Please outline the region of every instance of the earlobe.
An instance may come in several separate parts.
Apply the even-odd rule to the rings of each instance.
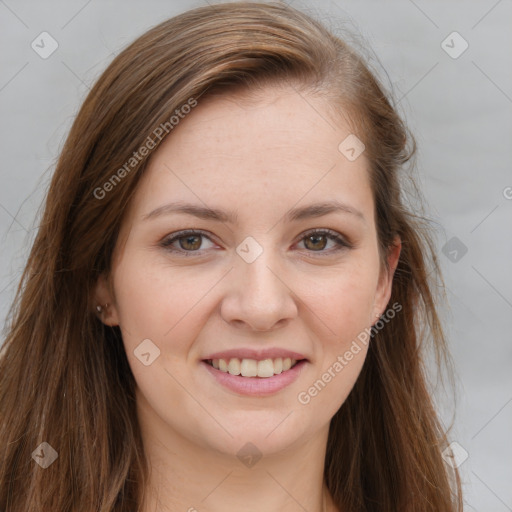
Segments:
[[[390,246],[388,254],[388,271],[382,275],[380,281],[375,302],[375,306],[374,313],[376,317],[380,317],[383,313],[391,297],[393,280],[394,274],[398,264],[402,246],[400,237],[397,234],[393,243],[394,244]]]
[[[104,275],[102,274],[98,279],[95,289],[93,302],[94,306],[94,312],[99,319],[106,325],[113,326],[119,325],[118,317],[113,295],[113,293],[110,288]]]
[[[391,282],[398,264],[402,246],[400,236],[396,235],[391,249],[388,256],[388,260],[390,272],[390,276]]]

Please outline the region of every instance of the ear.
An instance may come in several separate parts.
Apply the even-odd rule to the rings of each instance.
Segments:
[[[392,291],[392,285],[394,273],[398,264],[402,246],[400,237],[396,235],[392,245],[388,250],[388,254],[387,258],[388,262],[388,269],[383,269],[380,276],[375,298],[373,316],[371,323],[373,324],[376,318],[381,316],[385,311],[385,309],[390,299]]]
[[[95,313],[104,324],[111,326],[119,325],[118,313],[116,308],[114,295],[110,285],[105,276],[102,274],[97,281],[94,292],[94,303]],[[101,312],[96,309],[97,305],[102,307]]]

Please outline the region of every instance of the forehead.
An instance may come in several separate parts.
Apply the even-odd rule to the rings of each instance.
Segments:
[[[340,145],[351,133],[349,126],[341,121],[333,122],[327,102],[317,97],[306,96],[292,88],[269,87],[257,94],[249,96],[243,93],[232,93],[204,98],[189,115],[185,116],[153,154],[145,176],[140,184],[139,207],[149,203],[154,207],[169,200],[188,200],[202,201],[210,206],[232,204],[242,211],[246,206],[275,209],[280,206],[290,208],[303,199],[307,202],[332,199],[349,202],[359,209],[371,212],[372,200],[365,154],[351,162],[340,149]]]

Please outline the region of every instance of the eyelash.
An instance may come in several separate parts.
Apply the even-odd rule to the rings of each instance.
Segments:
[[[316,229],[305,232],[299,242],[312,235],[321,236],[325,236],[329,239],[335,241],[339,246],[328,251],[323,250],[319,251],[306,251],[316,256],[317,252],[320,257],[330,255],[339,251],[347,249],[352,249],[354,246],[342,237],[335,231],[328,229]],[[170,252],[188,257],[202,254],[202,250],[188,251],[180,248],[180,249],[171,248],[171,244],[180,239],[189,236],[202,236],[212,241],[210,237],[205,232],[198,230],[185,230],[176,233],[165,239],[160,244],[161,246]]]

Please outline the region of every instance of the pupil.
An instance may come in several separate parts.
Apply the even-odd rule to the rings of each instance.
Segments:
[[[196,239],[194,240],[198,241],[199,240],[199,236],[187,236],[189,237],[185,237],[185,245],[191,243],[191,245],[194,245],[194,243],[189,241]],[[195,246],[196,245],[195,247],[183,247],[183,243],[182,246],[182,248],[188,249],[193,248],[191,249],[196,249],[200,248],[197,246],[200,245],[200,241],[198,245],[196,242]]]
[[[308,237],[307,240],[308,241],[312,240],[317,241],[321,239],[324,239],[324,243],[325,241],[325,236],[323,235],[318,236],[312,235]],[[325,247],[325,242],[321,248],[320,246],[321,250],[322,249]],[[317,247],[318,249],[318,244]]]

